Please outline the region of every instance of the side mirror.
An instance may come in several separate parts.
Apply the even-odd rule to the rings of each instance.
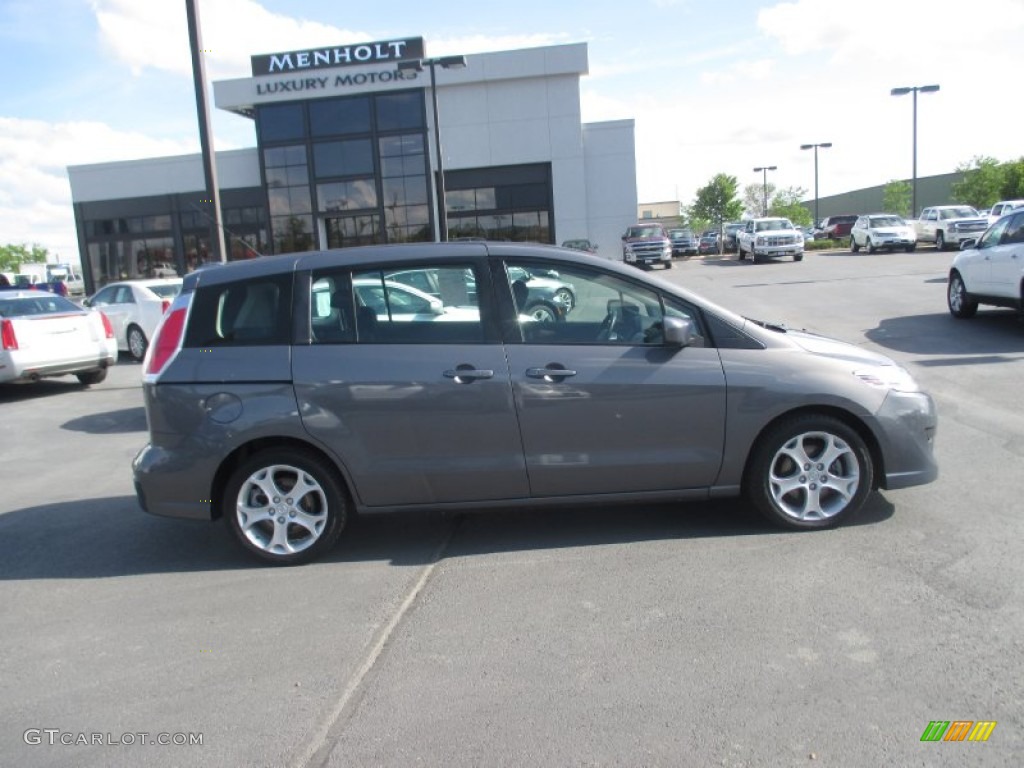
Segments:
[[[92,303],[90,299],[87,298],[82,300],[82,302],[81,302],[83,306],[88,308],[92,306]]]
[[[664,342],[666,346],[688,347],[693,345],[696,335],[693,323],[688,319],[672,317],[665,317],[663,320]]]
[[[961,251],[976,248],[977,240],[972,238],[967,240],[961,241],[959,248]]]

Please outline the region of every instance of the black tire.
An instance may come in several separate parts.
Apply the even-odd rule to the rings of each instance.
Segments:
[[[871,454],[861,436],[841,420],[827,415],[806,414],[787,418],[768,430],[757,443],[749,461],[743,487],[746,498],[764,517],[785,528],[802,530],[832,527],[858,514],[873,487],[874,469]],[[786,492],[779,481],[793,479],[792,487]],[[828,464],[819,460],[825,452],[834,454]],[[801,456],[803,466],[793,460]]]
[[[101,383],[107,378],[107,368],[102,368],[97,370],[76,374],[76,377],[82,385],[89,386]]]
[[[135,362],[140,362],[144,359],[148,346],[148,340],[144,332],[136,325],[130,325],[127,331],[126,338],[129,354]]]
[[[796,253],[793,257],[793,261],[796,262],[800,262],[802,261],[804,257],[804,253]]]
[[[916,244],[912,244],[912,245],[905,246],[905,250],[907,253],[911,253],[915,251],[916,249]]]
[[[866,248],[869,254],[875,254],[877,250],[870,239],[870,236],[866,240]]]
[[[978,308],[978,303],[967,291],[961,275],[954,270],[949,277],[947,285],[947,305],[951,315],[959,319],[968,319],[974,317]]]
[[[850,248],[852,253],[859,253],[860,247],[856,242],[853,236],[851,236],[850,243]]]
[[[742,246],[738,246],[737,252],[738,254],[738,260],[742,261],[746,259],[746,255],[743,249],[742,250]]]
[[[946,250],[946,244],[943,232],[939,230],[936,234],[935,244],[938,251],[942,251]]]
[[[668,262],[664,262],[664,265],[665,269],[672,269],[674,264],[670,261],[666,261]]]
[[[278,565],[292,565],[310,561],[320,556],[335,544],[347,522],[347,501],[336,469],[314,454],[300,450],[269,449],[253,455],[233,472],[226,486],[223,498],[223,516],[234,537],[245,550],[266,562]],[[272,485],[281,494],[269,498],[263,490]],[[290,492],[301,482],[303,486],[302,496],[289,496]]]

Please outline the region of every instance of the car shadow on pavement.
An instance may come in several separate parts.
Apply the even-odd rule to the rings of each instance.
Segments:
[[[147,432],[147,420],[144,406],[138,406],[79,417],[68,421],[61,425],[62,429],[89,434],[107,434],[141,432]]]
[[[957,320],[946,312],[923,315],[901,316],[884,319],[874,328],[865,331],[865,337],[877,345],[901,352],[925,355],[958,355],[950,360],[965,364],[973,358],[984,356],[984,362],[992,362],[992,355],[1024,353],[1024,318],[1013,310],[982,309],[972,320]],[[922,365],[941,365],[941,361],[916,361]]]
[[[738,499],[680,504],[660,504],[491,510],[476,513],[404,512],[354,517],[336,547],[321,558],[320,563],[360,563],[377,561],[402,566],[432,563],[443,545],[442,557],[515,551],[543,550],[665,540],[767,535],[815,536],[814,532],[789,534],[763,520]],[[224,523],[166,519],[144,514],[132,496],[76,501],[22,509],[0,514],[0,581],[48,579],[91,579],[159,573],[217,571],[264,567],[231,539]],[[872,493],[860,515],[843,528],[882,523],[894,514],[894,506],[881,494]]]
[[[85,388],[73,377],[61,377],[41,380],[37,382],[17,383],[8,383],[0,384],[0,402],[15,402],[59,396],[71,392],[80,392]]]

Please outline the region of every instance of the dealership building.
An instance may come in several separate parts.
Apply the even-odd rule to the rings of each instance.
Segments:
[[[252,77],[213,82],[214,106],[255,121],[256,148],[216,152],[216,169],[228,259],[361,245],[446,239],[438,212],[441,199],[447,211],[447,239],[472,238],[557,243],[585,238],[599,245],[602,256],[618,257],[621,233],[635,220],[637,205],[634,121],[581,123],[579,81],[588,71],[586,43],[427,59],[422,37],[252,56]],[[89,292],[112,280],[187,272],[209,259],[214,207],[206,191],[201,154],[68,167],[83,272]]]

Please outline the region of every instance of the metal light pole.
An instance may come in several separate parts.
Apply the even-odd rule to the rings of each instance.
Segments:
[[[800,146],[801,150],[814,149],[814,186],[815,202],[814,225],[817,226],[820,220],[819,215],[818,166],[818,148],[828,148],[832,146],[832,142],[822,142],[824,143],[804,144]]]
[[[913,149],[912,174],[912,207],[911,216],[914,217],[918,216],[917,209],[916,198],[917,176],[917,95],[919,91],[923,93],[932,93],[940,90],[940,85],[936,85],[901,87],[891,89],[891,96],[901,96],[909,93],[913,93],[913,132],[912,145]]]
[[[767,202],[767,172],[777,170],[777,166],[769,166],[765,167],[759,167],[753,168],[754,172],[763,172],[763,215],[767,216],[768,211]]]
[[[197,0],[185,0],[193,69],[193,75],[198,115],[200,140],[206,189],[211,205],[211,241],[210,246],[213,258],[219,261],[227,261],[227,253],[222,226],[222,219],[214,150],[212,144],[212,133],[210,115],[205,85],[205,71],[202,46]],[[182,268],[188,268],[183,259]]]
[[[435,230],[435,242],[445,242],[448,238],[446,196],[444,177],[443,158],[440,133],[438,106],[435,82],[435,67],[440,66],[445,69],[464,68],[467,64],[465,56],[460,55],[399,62],[399,70],[423,71],[424,67],[428,67],[433,116],[435,153],[437,161],[437,191],[436,198],[438,205]]]

